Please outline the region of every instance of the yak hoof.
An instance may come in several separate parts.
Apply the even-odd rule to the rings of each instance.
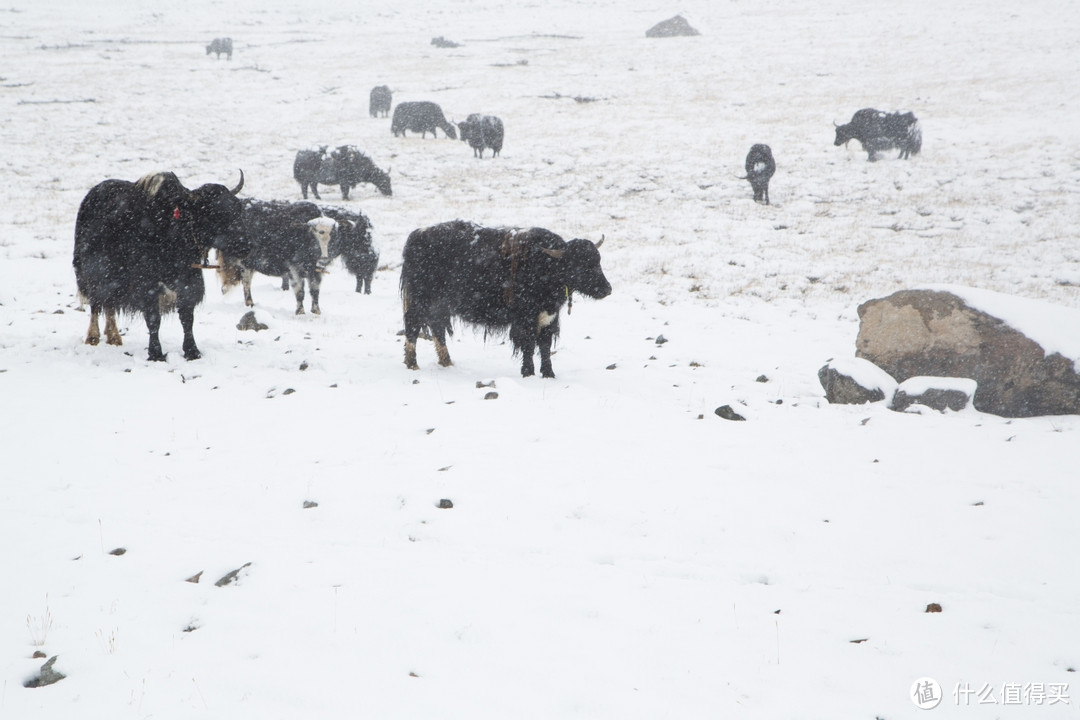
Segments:
[[[97,346],[99,343],[100,337],[88,336],[85,341],[85,344],[93,346]]]
[[[306,313],[302,307],[298,307],[295,314],[298,315],[302,315]]]
[[[201,352],[197,349],[191,349],[184,352],[185,359],[189,361],[196,360],[200,359],[202,356]]]
[[[157,354],[152,352],[148,354],[148,361],[157,362],[164,362],[167,358],[167,354],[158,352]]]

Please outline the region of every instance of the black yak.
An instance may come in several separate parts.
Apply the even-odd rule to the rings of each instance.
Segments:
[[[394,136],[405,136],[406,131],[421,132],[424,138],[429,131],[436,137],[436,128],[442,129],[448,138],[456,139],[457,135],[453,124],[447,121],[441,108],[436,103],[428,101],[400,102],[394,109],[392,118],[391,129]]]
[[[746,157],[745,161],[746,179],[750,182],[756,202],[763,202],[770,205],[768,188],[770,179],[774,175],[776,167],[770,147],[766,144],[755,144],[751,148]]]
[[[913,113],[887,113],[871,108],[864,108],[854,113],[851,122],[841,125],[834,123],[836,130],[835,146],[843,145],[853,139],[858,140],[868,155],[868,160],[872,162],[877,160],[877,153],[891,149],[899,149],[899,158],[904,159],[920,152],[922,141],[921,126]]]
[[[194,307],[204,299],[203,269],[209,249],[244,255],[251,248],[242,223],[242,203],[236,196],[244,185],[243,172],[234,190],[218,184],[207,184],[189,191],[171,171],[146,176],[134,183],[113,178],[93,187],[82,201],[76,218],[73,262],[79,293],[90,305],[91,315],[86,344],[97,345],[100,339],[98,318],[104,310],[106,342],[113,345],[123,344],[116,323],[116,312],[143,313],[149,334],[148,360],[165,361],[159,338],[161,313],[176,307],[182,327],[184,357],[191,361],[201,356],[193,335]]]
[[[369,99],[369,112],[372,117],[388,117],[392,103],[392,93],[389,87],[384,85],[371,88]]]
[[[469,114],[464,122],[458,123],[462,141],[467,142],[473,148],[475,157],[483,158],[483,149],[490,147],[493,151],[493,157],[498,155],[502,148],[504,136],[504,128],[502,120],[495,116],[475,114]]]
[[[302,150],[297,153],[294,162],[294,177],[301,186],[303,198],[307,200],[309,187],[316,199],[320,199],[317,184],[339,184],[343,200],[348,200],[351,189],[361,183],[372,183],[383,195],[392,196],[392,186],[389,170],[385,172],[378,168],[370,158],[352,145],[342,145],[327,155],[325,145],[316,150]]]
[[[400,286],[403,302],[405,333],[405,365],[417,370],[416,341],[424,326],[431,331],[440,365],[452,365],[445,339],[452,331],[451,320],[455,317],[493,332],[508,331],[515,352],[522,355],[521,373],[524,378],[535,374],[533,353],[539,348],[542,377],[554,378],[550,355],[553,341],[559,332],[559,314],[563,305],[569,303],[574,291],[599,300],[611,294],[611,286],[602,271],[598,244],[580,238],[568,242],[546,229],[489,228],[458,220],[412,231],[404,246]]]
[[[233,41],[229,36],[222,38],[214,38],[206,47],[206,54],[216,53],[216,59],[220,59],[221,54],[226,54],[228,60],[231,60],[233,49]]]

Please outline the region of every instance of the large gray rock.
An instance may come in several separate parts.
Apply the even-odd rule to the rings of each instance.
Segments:
[[[907,290],[861,304],[858,309],[861,322],[857,340],[857,356],[869,360],[900,382],[918,375],[975,379],[978,385],[972,405],[978,410],[1008,417],[1021,417],[1080,413],[1080,381],[1073,351],[1067,357],[1055,349],[1047,350],[1044,345],[1075,349],[1080,327],[1080,313],[1044,303],[958,287],[954,290]],[[1039,342],[1019,330],[1015,325],[1038,329]]]

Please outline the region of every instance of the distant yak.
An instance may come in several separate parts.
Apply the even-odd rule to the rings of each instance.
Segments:
[[[611,294],[611,286],[601,268],[599,245],[581,238],[567,242],[547,229],[488,228],[458,219],[411,232],[404,245],[401,280],[405,333],[405,366],[417,370],[416,343],[423,328],[429,328],[441,366],[452,365],[445,338],[452,332],[451,320],[456,317],[491,332],[508,332],[514,351],[522,356],[521,374],[525,377],[535,375],[534,354],[539,348],[541,376],[555,378],[551,362],[552,343],[559,333],[559,313],[564,304],[570,304],[574,291],[599,300]]]
[[[233,41],[229,36],[222,38],[214,38],[206,47],[206,54],[216,53],[216,59],[220,59],[221,54],[226,54],[228,60],[231,60],[233,49]]]
[[[443,130],[446,136],[451,139],[457,139],[457,134],[453,124],[447,121],[441,108],[436,103],[428,101],[400,102],[394,109],[392,118],[391,129],[394,136],[405,136],[406,131],[421,132],[423,138],[430,131],[437,138],[436,128]]]
[[[462,141],[468,142],[474,151],[474,157],[482,158],[484,149],[489,147],[493,152],[493,157],[498,155],[501,151],[504,137],[504,128],[502,120],[495,116],[476,114],[469,114],[464,122],[458,123]]]
[[[342,145],[327,156],[325,145],[316,150],[302,150],[297,153],[294,162],[294,177],[301,187],[303,198],[307,200],[309,187],[316,199],[321,199],[318,192],[317,184],[336,184],[340,186],[342,199],[347,200],[351,189],[361,183],[372,183],[383,195],[392,196],[392,186],[389,170],[385,172],[378,168],[370,158],[351,145]]]
[[[835,146],[843,145],[853,139],[858,140],[868,155],[868,160],[872,162],[877,160],[877,153],[892,149],[899,149],[899,158],[904,159],[920,152],[922,141],[921,127],[913,112],[902,113],[887,113],[871,108],[864,108],[854,113],[851,122],[841,125],[834,123],[836,130]]]
[[[745,161],[746,179],[750,182],[756,202],[770,204],[768,187],[770,179],[774,175],[776,167],[771,148],[766,144],[755,144],[751,148],[746,157]]]
[[[389,87],[385,85],[381,85],[372,88],[370,92],[369,105],[369,110],[371,117],[388,117],[392,103],[392,93]]]

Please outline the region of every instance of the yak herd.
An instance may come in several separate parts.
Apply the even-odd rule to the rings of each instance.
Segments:
[[[300,186],[304,202],[241,200],[237,196],[244,184],[243,172],[235,188],[211,183],[189,191],[172,172],[153,173],[134,182],[112,179],[97,184],[83,199],[76,217],[73,262],[80,299],[91,306],[86,344],[100,343],[99,317],[104,313],[106,343],[121,346],[116,313],[143,314],[149,335],[148,360],[166,360],[158,335],[162,313],[176,309],[183,331],[183,355],[188,361],[201,357],[193,333],[194,307],[204,299],[203,269],[216,268],[223,289],[242,283],[245,305],[252,306],[251,282],[255,272],[281,278],[283,289],[293,288],[297,314],[304,314],[305,286],[310,296],[310,311],[318,315],[321,277],[329,263],[339,256],[356,280],[356,293],[369,293],[378,262],[370,221],[363,213],[306,202],[309,190],[319,199],[318,184],[339,185],[343,201],[359,183],[372,183],[383,195],[392,195],[390,175],[354,146],[342,144],[327,155],[328,146],[297,152],[293,174]],[[554,378],[550,351],[559,331],[560,309],[571,304],[575,292],[600,300],[612,292],[601,266],[600,242],[564,238],[544,228],[490,228],[458,220],[413,230],[404,244],[400,280],[405,342],[405,366],[417,370],[417,341],[422,332],[431,334],[440,366],[452,365],[446,342],[454,319],[509,336],[514,354],[521,354],[521,375],[535,375],[534,354],[539,351],[541,377]],[[472,114],[454,127],[436,103],[400,102],[392,113],[391,130],[396,137],[408,131],[462,138],[480,159],[487,148],[497,157],[503,145],[503,122],[495,116]],[[856,111],[850,123],[836,126],[836,146],[858,139],[871,162],[884,150],[898,149],[903,159],[921,150],[921,130],[913,113],[886,113],[869,108]],[[768,184],[777,167],[769,145],[755,143],[745,158],[745,171],[756,202],[769,204]],[[385,85],[371,89],[370,116],[388,117],[392,103],[391,90]],[[215,40],[206,51],[231,54],[231,42]],[[210,265],[209,250],[216,251],[216,264]]]

